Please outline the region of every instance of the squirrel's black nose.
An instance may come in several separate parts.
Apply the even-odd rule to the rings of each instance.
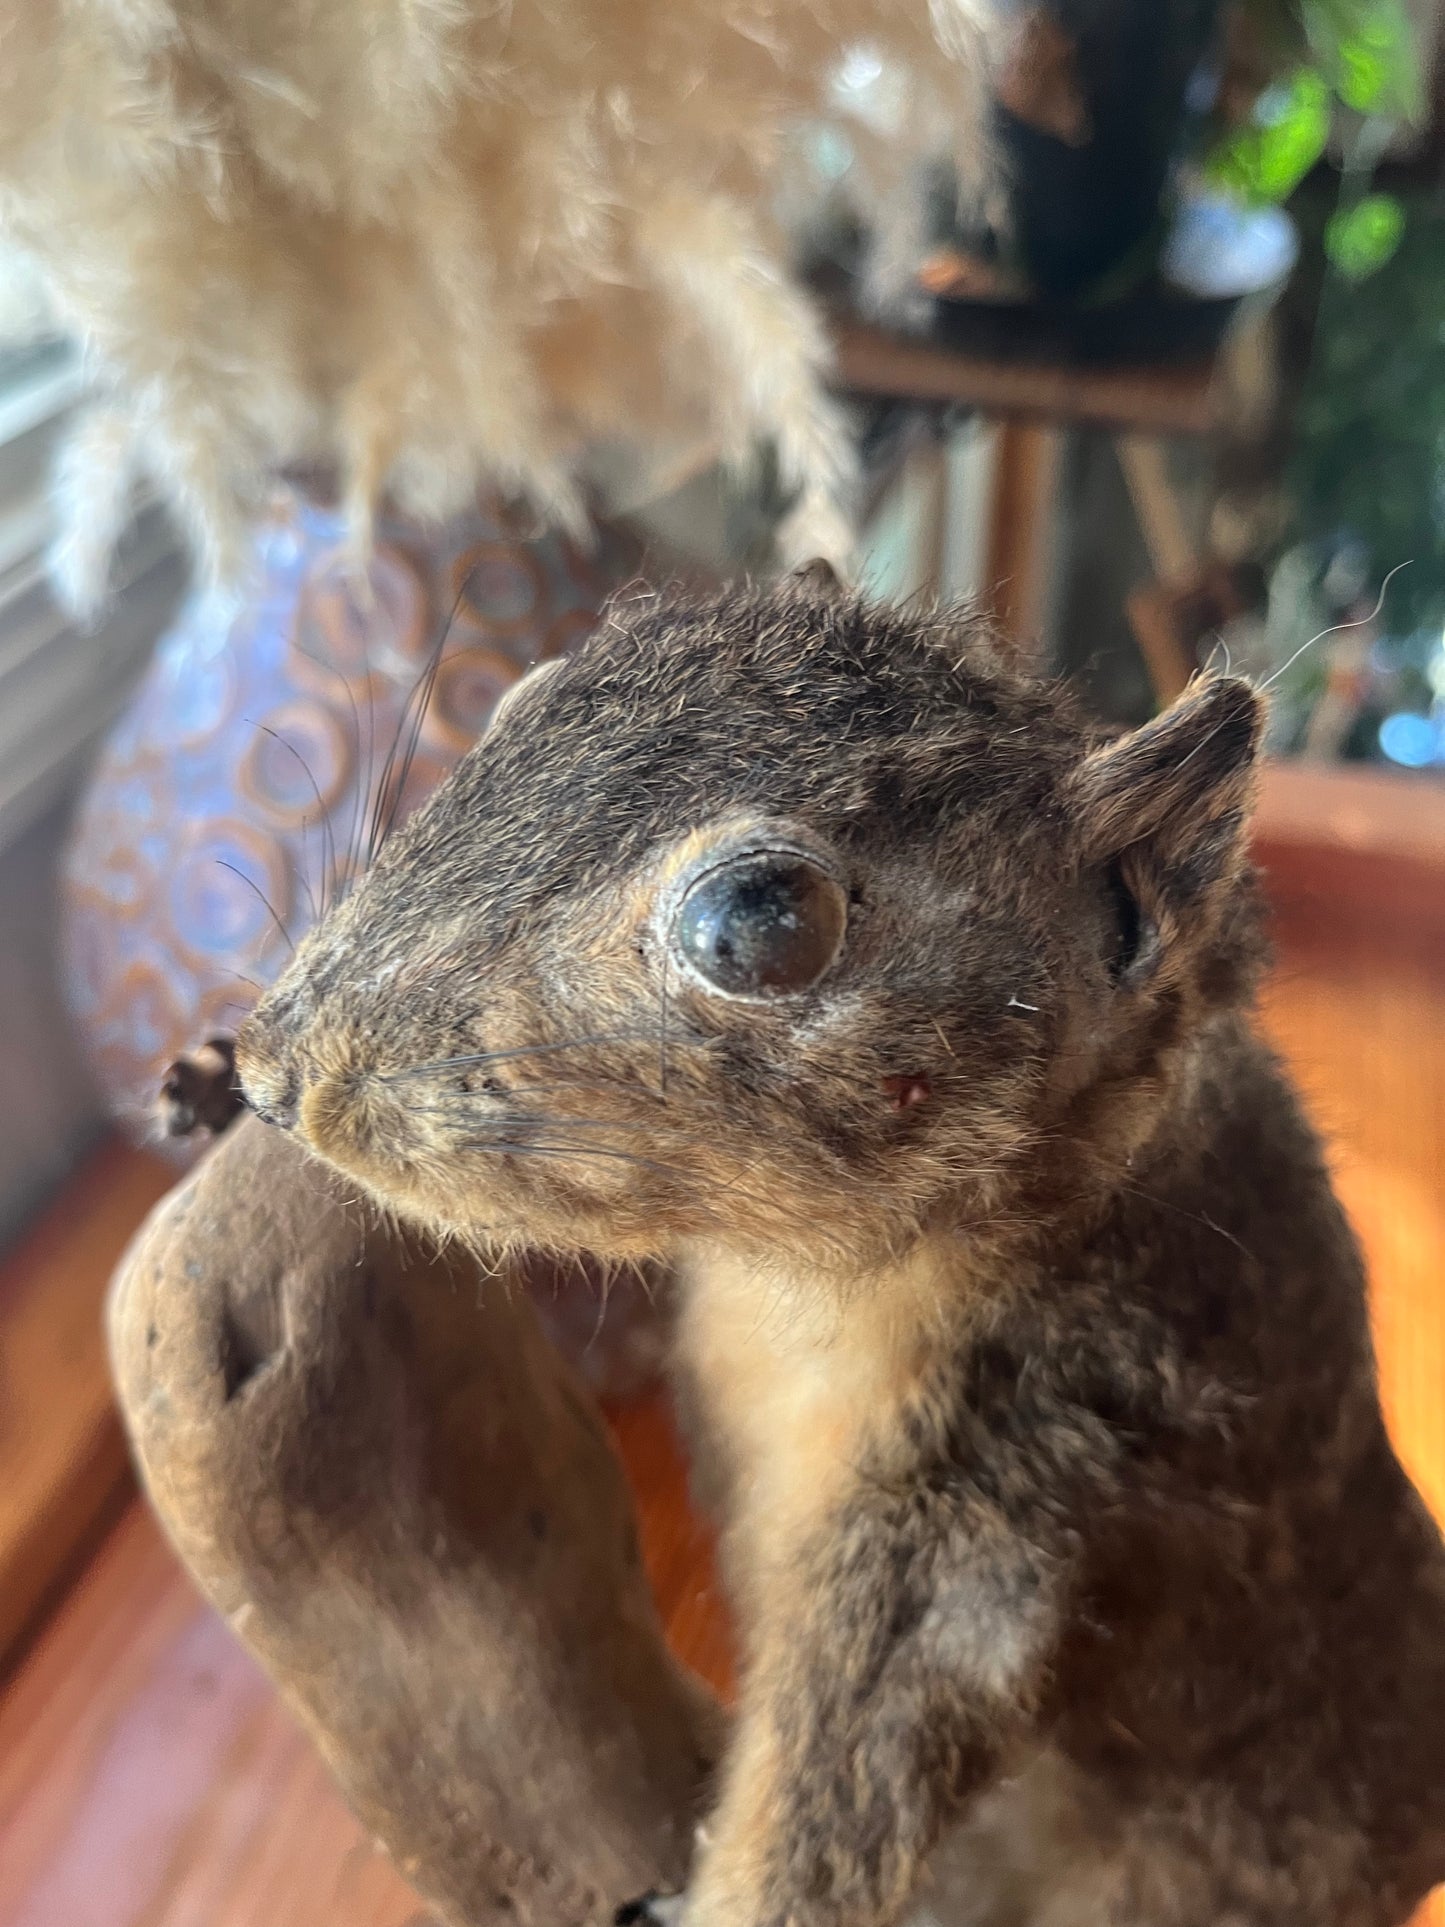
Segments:
[[[249,1018],[237,1038],[236,1072],[244,1102],[261,1121],[281,1129],[292,1130],[297,1126],[302,1089],[302,1080],[294,1063],[266,1048],[264,1035]]]

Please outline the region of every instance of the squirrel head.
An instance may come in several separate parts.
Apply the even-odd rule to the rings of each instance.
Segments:
[[[814,569],[770,589],[625,595],[574,657],[545,664],[511,693],[488,732],[425,806],[394,835],[352,895],[312,932],[238,1037],[238,1070],[252,1105],[405,1215],[478,1238],[639,1258],[700,1239],[843,1258],[894,1252],[931,1227],[975,1235],[1047,1209],[1145,1140],[1209,1018],[1249,995],[1258,948],[1244,832],[1261,708],[1241,681],[1201,681],[1145,729],[1103,742],[1058,687],[1020,673],[972,616],[873,606]]]

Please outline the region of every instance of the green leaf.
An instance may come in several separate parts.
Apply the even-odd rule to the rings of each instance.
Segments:
[[[1326,225],[1324,244],[1327,257],[1346,278],[1352,281],[1363,281],[1376,272],[1396,253],[1404,233],[1405,213],[1399,201],[1392,194],[1377,193],[1366,196],[1350,207],[1339,209]]]
[[[1325,152],[1330,128],[1330,91],[1324,79],[1312,69],[1302,67],[1283,83],[1266,91],[1257,103],[1252,123],[1238,130],[1215,151],[1207,170],[1214,183],[1252,205],[1267,205],[1285,200]]]
[[[1341,100],[1356,112],[1411,119],[1420,109],[1420,72],[1413,24],[1401,0],[1355,0],[1348,23],[1342,18],[1332,22],[1333,33],[1322,25],[1315,41],[1319,58]]]

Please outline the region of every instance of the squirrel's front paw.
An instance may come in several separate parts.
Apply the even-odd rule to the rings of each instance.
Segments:
[[[654,1891],[645,1894],[620,1906],[614,1915],[615,1927],[680,1927],[686,1900],[686,1893],[662,1894]]]

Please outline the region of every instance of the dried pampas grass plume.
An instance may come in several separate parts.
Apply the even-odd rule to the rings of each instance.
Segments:
[[[359,533],[382,491],[422,515],[452,511],[486,473],[565,526],[582,526],[580,483],[589,449],[644,449],[661,462],[706,439],[734,466],[769,442],[794,496],[791,543],[835,555],[847,544],[848,442],[821,380],[827,355],[816,316],[793,280],[773,213],[796,126],[823,109],[839,56],[862,43],[904,78],[913,150],[970,159],[982,120],[985,0],[309,0],[0,0],[0,226],[41,265],[61,314],[87,347],[99,408],[62,466],[62,576],[73,600],[92,603],[132,478],[157,481],[178,507],[213,573],[234,571],[246,523],[278,468],[299,464],[339,473]],[[885,165],[901,176],[910,156],[890,146]]]

